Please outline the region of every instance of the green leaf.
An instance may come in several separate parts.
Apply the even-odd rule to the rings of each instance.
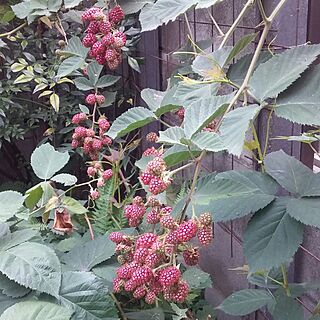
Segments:
[[[0,222],[4,222],[13,217],[23,205],[24,199],[23,195],[18,192],[14,191],[2,191],[4,192],[0,192]]]
[[[207,206],[207,210],[213,213],[214,221],[218,222],[231,220],[242,217],[250,213],[253,213],[267,206],[275,197],[276,188],[272,186],[272,184],[267,176],[257,172],[240,172],[230,171],[218,175],[209,179],[203,184],[198,187],[192,199],[192,204],[196,206]]]
[[[63,51],[64,54],[67,54],[76,56],[81,57],[84,59],[86,58],[89,51],[89,49],[83,46],[82,42],[81,42],[80,38],[75,36],[76,37],[72,37],[69,41],[69,43],[68,45]]]
[[[164,131],[160,131],[159,134],[158,143],[169,144],[181,144],[180,140],[183,138],[184,138],[184,132],[182,128],[180,127],[170,127]]]
[[[91,81],[84,77],[79,77],[74,80],[74,83],[77,88],[78,89],[82,91],[88,91],[94,89],[94,86]]]
[[[116,2],[118,2],[118,3],[122,8],[126,14],[129,14],[136,13],[141,10],[143,6],[144,6],[148,3],[153,3],[153,1],[151,0],[133,0],[129,1],[125,0],[121,0]]]
[[[196,5],[196,9],[207,8],[208,8],[224,1],[225,0],[198,0],[198,4]]]
[[[203,271],[197,267],[192,267],[190,268],[189,268],[183,273],[182,278],[188,283],[191,290],[194,289],[204,289],[209,287],[212,286],[211,275]]]
[[[200,132],[197,134],[191,139],[192,143],[200,149],[212,152],[217,152],[225,150],[225,148],[221,139],[219,135],[213,132]]]
[[[4,294],[12,298],[18,298],[22,297],[26,295],[30,292],[30,289],[20,285],[14,281],[9,279],[9,278],[2,274],[0,274],[0,293],[2,290],[2,294]]]
[[[306,71],[297,81],[278,97],[274,110],[277,116],[281,117],[296,123],[314,125],[320,125],[320,93],[318,89],[320,80],[320,66],[315,66]]]
[[[170,303],[170,305],[175,314],[176,315],[172,315],[172,320],[179,320],[186,319],[188,308],[184,309],[180,309],[176,304],[172,303]]]
[[[54,252],[51,248],[41,244],[33,242],[25,242],[8,249],[2,249],[0,252],[0,271],[10,279],[14,280],[19,284],[32,289],[47,293],[56,297],[57,297],[59,292],[61,279],[61,268],[59,260]]]
[[[11,7],[16,16],[20,19],[23,19],[27,17],[32,11],[30,7],[30,3],[25,1],[12,6]]]
[[[74,8],[74,7],[78,6],[81,2],[83,0],[64,0],[64,5],[66,9]]]
[[[246,35],[239,40],[232,49],[229,55],[226,60],[225,65],[226,65],[232,62],[233,59],[241,52],[256,38],[257,34],[258,33],[252,33]]]
[[[261,100],[265,100],[267,98],[275,98],[295,81],[300,77],[301,73],[307,69],[310,64],[315,61],[320,52],[320,45],[303,45],[305,46],[300,46],[287,50],[284,52],[276,55],[266,62],[262,64],[260,64],[253,74],[249,84],[250,89],[255,96]]]
[[[1,223],[0,221],[0,239],[10,235],[11,234],[9,226],[7,223]]]
[[[141,91],[141,97],[146,103],[150,109],[150,110],[154,111],[158,109],[161,105],[163,99],[166,94],[166,91],[164,91],[164,92],[149,88],[146,88]]]
[[[284,188],[291,193],[298,194],[302,196],[320,196],[320,175],[313,174],[312,170],[293,157],[286,154],[283,150],[279,150],[271,153],[266,156],[264,161],[266,172],[272,177]]]
[[[16,303],[5,311],[0,317],[0,320],[42,320],[46,319],[47,320],[67,320],[71,319],[72,312],[65,308],[55,304],[47,302],[37,301],[26,301],[24,302]]]
[[[274,320],[299,320],[304,319],[302,306],[292,297],[287,296],[284,291],[281,295],[276,295],[276,303],[273,310],[271,311]]]
[[[52,107],[53,107],[56,112],[59,112],[60,104],[60,99],[58,95],[54,93],[54,95],[53,93],[50,97],[50,103]]]
[[[109,259],[114,254],[115,246],[113,242],[105,235],[89,241],[84,244],[80,243],[71,249],[63,258],[64,262],[75,270],[82,271],[89,271],[95,266]]]
[[[149,110],[145,108],[141,107],[135,107],[130,109],[124,113],[119,116],[113,123],[111,127],[108,132],[108,137],[109,135],[112,139],[123,136],[128,133],[134,130],[142,127],[156,120],[155,115]]]
[[[65,186],[71,186],[77,183],[77,177],[73,175],[64,173],[61,174],[56,175],[49,180],[51,180],[55,182],[63,184]]]
[[[153,309],[149,309],[135,312],[129,312],[125,313],[126,317],[131,320],[151,320],[149,319],[156,320],[165,320],[165,316],[164,312],[162,308],[151,308]]]
[[[141,72],[140,67],[137,60],[129,56],[128,57],[128,63],[131,68],[136,71],[140,73]]]
[[[62,152],[55,151],[54,147],[47,143],[42,145],[34,150],[31,156],[31,165],[33,170],[38,177],[45,180],[50,179],[54,174],[60,170],[66,165],[70,158],[69,154],[66,152],[60,153]]]
[[[186,161],[190,159],[198,156],[201,152],[201,150],[196,148],[191,148],[191,150],[189,150],[187,146],[179,145],[174,145],[174,146],[170,148],[164,153],[163,157],[168,167],[174,166],[182,162]]]
[[[297,199],[293,198],[288,201],[287,207],[287,211],[290,216],[297,220],[306,225],[314,226],[320,228],[320,214],[319,210],[320,202],[320,198],[317,197],[313,198],[301,198]]]
[[[35,237],[38,233],[36,230],[30,229],[22,229],[24,230],[19,230],[7,235],[7,236],[1,239],[0,247],[0,251],[4,251],[14,247],[20,244],[28,241]]]
[[[84,214],[88,211],[80,202],[75,199],[70,197],[65,196],[61,199],[62,205],[63,207],[67,209],[70,213],[75,214]]]
[[[58,12],[62,5],[62,0],[48,0],[48,6],[47,4],[49,11],[54,12]]]
[[[91,272],[67,272],[63,274],[60,295],[60,301],[62,305],[75,312],[73,319],[76,320],[105,320],[113,317],[117,318],[117,312],[111,297],[107,295],[107,290],[102,281]]]
[[[233,94],[222,96],[213,96],[209,98],[200,99],[192,104],[185,110],[184,125],[184,129],[186,137],[190,139],[193,135],[205,127],[216,117],[220,115],[223,111],[222,109],[229,103],[233,96]]]
[[[97,81],[96,86],[98,88],[103,88],[108,87],[113,85],[120,80],[121,77],[119,76],[108,75],[104,75]]]
[[[63,77],[67,76],[71,74],[78,69],[84,66],[85,63],[84,58],[76,55],[68,58],[63,61],[60,65],[57,73],[57,77]]]
[[[88,76],[91,83],[95,86],[98,81],[100,76],[103,69],[103,66],[99,64],[95,61],[89,64],[87,68]]]
[[[303,225],[292,218],[289,215],[286,211],[286,207],[288,200],[285,198],[279,198],[265,208],[256,213],[254,217],[250,221],[244,234],[244,253],[249,265],[250,272],[255,272],[261,270],[269,270],[274,267],[278,267],[283,263],[287,262],[295,253],[303,240]]]
[[[273,296],[268,292],[264,290],[254,289],[245,289],[236,292],[232,294],[223,301],[217,308],[217,309],[221,310],[230,315],[239,316],[246,315],[251,313],[255,311],[268,304],[273,302]]]
[[[245,107],[237,108],[227,113],[223,118],[220,130],[222,139],[225,146],[229,153],[237,156],[241,155],[245,141],[245,137],[247,130],[248,132],[250,122],[254,120],[260,112],[261,107],[257,105],[251,105]]]

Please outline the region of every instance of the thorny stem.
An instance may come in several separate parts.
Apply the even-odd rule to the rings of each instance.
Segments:
[[[268,20],[268,18],[266,14],[261,0],[257,0],[257,4],[262,18],[264,22],[267,22]]]
[[[220,49],[225,46],[225,45],[230,37],[233,33],[242,19],[250,8],[254,3],[255,0],[248,0],[237,18],[229,29],[227,33],[225,34],[224,38],[219,47],[219,49]]]
[[[174,170],[170,171],[170,177],[179,172],[189,167],[194,165],[194,161],[188,163],[187,164],[180,167]]]
[[[127,320],[127,318],[122,308],[120,303],[117,299],[113,293],[110,293],[110,295],[114,301],[120,313],[121,319],[123,320]]]
[[[87,214],[84,215],[86,222],[87,222],[90,234],[91,240],[94,240],[94,234],[90,220]]]
[[[24,23],[12,30],[8,32],[1,34],[0,33],[0,38],[2,38],[10,36],[20,30],[26,26],[27,26],[27,22],[24,22]]]

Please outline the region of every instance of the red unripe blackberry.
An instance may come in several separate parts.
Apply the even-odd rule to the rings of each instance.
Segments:
[[[213,230],[212,226],[204,226],[200,228],[198,232],[198,238],[199,242],[203,245],[207,245],[211,243],[213,239]]]
[[[98,54],[95,58],[97,59],[95,60],[99,63],[97,64],[104,65],[105,65],[107,61],[105,59],[105,55],[103,54]]]
[[[96,174],[97,173],[97,169],[93,167],[92,168],[91,166],[87,168],[87,175],[90,177],[94,177]]]
[[[165,215],[161,217],[160,220],[161,225],[165,228],[173,230],[177,228],[177,223],[173,217],[169,215]]]
[[[178,243],[177,232],[178,231],[174,230],[169,233],[167,235],[165,240],[166,244],[176,244]]]
[[[98,120],[98,124],[99,128],[100,129],[104,132],[105,132],[110,128],[110,124],[108,120],[105,118],[101,118]]]
[[[161,179],[157,177],[153,177],[155,178],[152,178],[149,184],[149,190],[152,194],[156,195],[163,192],[167,187],[167,184]]]
[[[145,259],[149,253],[149,250],[145,248],[137,248],[134,254],[133,259],[135,261],[140,264],[143,264]]]
[[[74,139],[71,141],[71,147],[74,149],[78,148],[80,145],[79,141]]]
[[[155,224],[159,223],[160,219],[160,216],[158,211],[154,209],[153,209],[147,214],[146,221],[150,224]]]
[[[102,105],[105,101],[105,97],[102,95],[96,95],[96,100],[99,105]]]
[[[92,199],[93,200],[97,200],[100,196],[100,194],[98,190],[92,190],[90,191],[90,195]]]
[[[95,131],[92,129],[86,129],[86,136],[89,137],[93,138],[95,135]],[[93,140],[92,141],[93,143]]]
[[[132,217],[128,218],[128,223],[130,227],[135,227],[139,226],[142,222],[142,219],[140,218],[136,219],[138,218],[130,218]]]
[[[126,38],[126,34],[120,31],[117,32],[113,34],[115,38],[121,39],[124,46],[125,44],[127,39]]]
[[[211,214],[207,212],[208,213],[204,213],[200,214],[199,219],[200,223],[205,226],[211,226],[212,224],[212,218]]]
[[[79,114],[75,114],[72,119],[72,123],[74,124],[78,124],[83,121],[87,120],[87,115],[84,113],[77,113]]]
[[[135,289],[138,285],[136,282],[131,279],[127,281],[124,286],[125,291],[130,292],[134,291]]]
[[[170,214],[172,212],[173,208],[169,206],[164,206],[166,207],[161,208],[161,214]]]
[[[124,283],[124,281],[122,279],[116,278],[113,281],[113,291],[116,293],[120,293],[122,290]]]
[[[75,128],[75,132],[78,136],[79,134],[79,137],[83,138],[87,136],[87,129],[84,127],[78,126],[80,127]]]
[[[157,176],[159,176],[165,171],[167,167],[165,161],[160,157],[155,157],[152,161],[148,162],[146,169],[146,171],[147,171]]]
[[[102,23],[101,21],[99,28],[101,33],[105,34],[105,35],[109,33],[111,29],[111,23],[108,21],[103,21]]]
[[[114,37],[114,42],[113,47],[118,49],[122,49],[120,48],[124,47],[125,43],[122,38],[118,37]]]
[[[129,219],[132,218],[130,219],[138,220],[142,219],[146,211],[146,209],[144,205],[143,206],[135,204],[131,204],[133,205],[127,205],[125,208],[125,217]]]
[[[198,249],[194,248],[190,249],[188,249],[184,251],[183,252],[183,256],[184,260],[187,265],[192,266],[197,265],[199,261],[199,253]]]
[[[118,56],[116,51],[113,49],[107,49],[105,52],[105,58],[107,62],[115,60],[117,57]]]
[[[86,96],[85,102],[89,105],[94,105],[96,102],[96,98],[95,94],[90,94]]]
[[[101,41],[103,44],[103,45],[107,47],[113,44],[115,40],[113,34],[110,32],[104,36]]]
[[[82,41],[83,45],[88,48],[93,46],[96,43],[97,39],[95,35],[96,34],[89,33],[87,34],[86,34]]]
[[[146,135],[146,140],[150,142],[157,142],[158,138],[157,134],[155,132],[151,132]]]
[[[91,21],[89,24],[88,28],[86,29],[86,33],[88,33],[95,34],[99,32],[99,26],[100,26],[99,22],[95,21]]]
[[[161,270],[159,276],[159,281],[163,287],[164,289],[169,288],[178,282],[181,276],[181,272],[180,271],[177,267],[171,266]]]
[[[102,10],[96,7],[93,7],[89,9],[84,12],[81,17],[83,21],[90,21],[94,20],[94,15]]]
[[[132,201],[133,204],[141,206],[144,206],[144,202],[142,197],[140,196],[135,196]]]
[[[137,288],[136,288],[133,294],[134,298],[138,299],[142,299],[146,294],[147,291],[145,286],[141,286]]]
[[[150,281],[153,277],[153,273],[150,267],[138,267],[133,273],[131,279],[132,281],[138,285],[142,285]]]
[[[102,168],[102,164],[99,162],[95,162],[94,164],[94,168],[98,169],[96,170],[101,170]]]
[[[155,234],[151,233],[146,233],[140,236],[139,237],[136,242],[136,248],[147,248],[147,249],[151,247],[153,243],[157,240],[157,236]]]
[[[179,108],[179,109],[176,113],[176,114],[182,121],[184,119],[185,111],[184,107],[183,107]]]
[[[97,187],[100,188],[104,186],[105,184],[105,180],[104,179],[100,177],[97,182]]]
[[[96,12],[93,16],[96,21],[101,21],[105,19],[106,17],[106,16],[102,11],[101,9],[100,11]]]
[[[108,169],[106,170],[102,173],[102,177],[104,180],[108,180],[112,178],[113,174],[113,173],[112,169]]]
[[[111,234],[110,232],[109,238],[111,241],[117,244],[118,244],[124,241],[125,237],[124,236],[121,232],[112,232]]]
[[[160,156],[164,153],[162,151],[158,151],[155,147],[152,147],[147,149],[143,152],[143,156],[152,156],[152,155],[156,156]]]
[[[103,42],[97,42],[93,44],[90,55],[94,57],[96,57],[98,55],[102,55],[104,54],[106,49],[105,50],[105,46],[101,43]]]
[[[100,151],[102,148],[103,147],[102,142],[101,140],[95,138],[94,140],[93,138],[92,147],[95,151]]]
[[[90,153],[89,151],[89,156],[92,161],[97,161],[99,158],[99,153],[97,152],[91,151]]]
[[[156,294],[152,291],[150,291],[146,294],[145,298],[145,302],[150,305],[155,303],[157,298]]]
[[[102,142],[104,146],[110,146],[112,143],[112,139],[109,137],[108,136],[104,136],[102,139]]]
[[[155,268],[159,262],[161,262],[162,258],[161,260],[162,255],[155,252],[151,252],[145,259],[145,265],[151,268]]]
[[[149,185],[150,182],[154,177],[155,179],[154,175],[150,174],[152,173],[147,172],[143,172],[140,176],[140,178],[143,184],[148,185]]]
[[[111,61],[107,61],[107,64],[110,70],[116,70],[119,66],[121,62],[121,60],[117,59]]]
[[[188,220],[190,221],[184,222],[180,225],[176,231],[177,231],[177,238],[179,242],[185,242],[189,241],[196,236],[197,232],[197,224],[192,220]]]
[[[189,285],[184,280],[180,280],[176,288],[171,292],[170,297],[172,301],[179,303],[183,303],[186,299],[189,293]]]
[[[124,12],[120,6],[118,5],[117,4],[109,13],[109,21],[114,24],[116,24],[123,20],[125,16]]]

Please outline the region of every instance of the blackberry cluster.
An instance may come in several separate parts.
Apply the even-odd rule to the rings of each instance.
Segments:
[[[121,7],[117,5],[108,12],[105,13],[103,9],[93,7],[85,11],[82,15],[82,21],[88,24],[85,35],[82,42],[85,47],[90,48],[89,55],[102,65],[107,65],[111,70],[115,70],[122,62],[122,49],[126,43],[126,35],[117,29],[120,22],[124,19],[125,15]]]

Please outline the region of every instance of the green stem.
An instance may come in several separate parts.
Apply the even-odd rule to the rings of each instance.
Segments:
[[[264,148],[263,155],[263,159],[265,158],[267,151],[269,139],[270,129],[271,122],[272,118],[273,110],[272,108],[271,110],[268,117],[267,124],[266,135]]]
[[[12,30],[8,32],[1,34],[0,33],[0,38],[2,38],[10,36],[20,30],[26,26],[27,26],[27,22],[24,22],[24,23]]]
[[[127,318],[122,308],[120,303],[117,299],[113,293],[110,293],[110,295],[114,301],[118,309],[122,320],[127,320]]]
[[[262,171],[264,171],[263,164],[263,155],[262,153],[260,144],[256,129],[255,128],[254,124],[251,120],[251,126],[254,139],[257,145],[257,149],[259,158],[259,164],[261,165],[262,169]]]
[[[281,269],[283,277],[283,287],[285,290],[287,295],[290,296],[291,296],[291,294],[288,284],[288,278],[285,266],[282,263],[281,268]]]

